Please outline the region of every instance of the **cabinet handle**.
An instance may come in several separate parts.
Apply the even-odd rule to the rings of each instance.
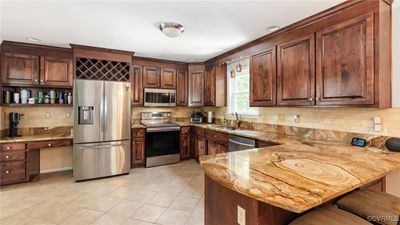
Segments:
[[[40,80],[40,82],[43,82],[43,80]]]
[[[8,170],[6,170],[5,173],[8,174],[11,172]]]
[[[319,101],[321,99],[318,97],[317,96],[316,101]]]
[[[8,155],[6,155],[5,158],[8,159],[11,157]]]
[[[49,142],[48,147],[51,147],[53,145],[50,143]]]
[[[9,150],[10,148],[10,146],[7,146],[6,149]]]

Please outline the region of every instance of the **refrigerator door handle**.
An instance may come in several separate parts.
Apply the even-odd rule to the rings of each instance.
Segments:
[[[101,137],[103,141],[104,139],[104,118],[105,120],[104,113],[104,100],[103,98],[100,102],[100,121]],[[103,87],[103,93],[100,94],[103,95],[104,95],[104,85]]]
[[[103,130],[104,134],[103,139],[104,140],[106,139],[107,131],[107,124],[106,120],[108,117],[107,118],[108,112],[107,113],[108,109],[108,105],[107,101],[108,102],[106,98],[106,86],[104,86],[103,96],[104,108],[103,122]]]

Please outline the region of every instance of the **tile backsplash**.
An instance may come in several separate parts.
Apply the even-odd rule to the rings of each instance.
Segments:
[[[260,108],[260,115],[257,117],[242,117],[243,121],[271,124],[310,128],[323,129],[368,134],[389,136],[400,137],[400,108],[382,109],[356,108],[300,108],[277,107],[273,108]],[[206,107],[204,111],[213,111],[215,117],[220,119],[231,116],[227,114],[227,108],[225,107],[218,108],[214,107]],[[373,129],[373,117],[381,117],[382,131],[376,133]],[[293,116],[298,115],[298,122],[293,122]]]
[[[284,108],[260,108],[260,116],[256,117],[242,117],[243,121],[292,126],[350,132],[400,137],[400,108],[382,109],[354,108]],[[45,127],[68,126],[73,126],[73,109],[69,107],[56,107],[52,108],[46,107],[0,107],[1,119],[0,130],[8,129],[8,113],[16,111],[24,114],[19,126],[20,128],[31,127]],[[203,111],[202,108],[176,107],[172,108],[160,108],[132,107],[132,123],[138,123],[140,116],[140,112],[163,111],[172,111],[175,118],[189,118],[194,111]],[[215,107],[205,107],[204,111],[214,111],[214,117],[222,119],[226,114],[226,107],[217,108]],[[373,122],[372,118],[377,116],[382,118],[382,132],[373,132]],[[299,120],[296,124],[292,118],[295,114],[299,116]]]

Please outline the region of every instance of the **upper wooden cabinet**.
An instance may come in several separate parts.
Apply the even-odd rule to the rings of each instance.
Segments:
[[[204,74],[205,74],[204,70],[200,69],[201,70],[189,70],[189,87],[188,102],[188,106],[203,106],[204,104]]]
[[[188,75],[186,70],[177,70],[176,95],[176,104],[179,106],[186,106],[188,103]]]
[[[43,56],[40,60],[40,84],[52,86],[73,86],[73,64],[72,59],[55,57],[51,57]]]
[[[316,91],[316,105],[366,105],[374,103],[374,45],[373,14],[370,14],[344,21],[329,27],[316,33],[317,58]]]
[[[314,104],[315,88],[315,60],[314,47],[315,43],[314,34],[311,34],[282,43],[277,45],[278,53],[277,67],[278,72],[277,77],[277,104],[282,105],[309,106]]]
[[[226,69],[226,65],[225,64],[216,66],[215,65],[207,67],[205,71],[204,92],[204,106],[212,106],[221,107],[226,106],[226,84],[227,80]]]
[[[134,65],[132,71],[131,69],[132,77],[132,106],[142,106],[143,104],[143,86],[142,76],[143,68],[142,66]]]
[[[251,56],[250,61],[250,106],[254,107],[265,106],[272,106],[276,105],[276,52],[275,47],[268,49],[264,51]]]
[[[160,68],[156,67],[148,66],[144,66],[143,71],[143,87],[146,88],[156,88],[160,87]]]
[[[73,83],[73,66],[72,51],[68,49],[59,48],[11,42],[3,42],[2,47],[2,81],[4,85],[13,86],[32,86],[41,85],[51,87],[72,87]]]
[[[160,86],[162,88],[168,88],[175,89],[176,87],[176,69],[164,68],[161,69]]]
[[[39,56],[29,55],[23,54],[7,53],[7,52],[3,54],[2,59],[3,70],[2,71],[2,80],[4,84],[14,84],[19,85],[17,84],[31,85],[39,83]]]

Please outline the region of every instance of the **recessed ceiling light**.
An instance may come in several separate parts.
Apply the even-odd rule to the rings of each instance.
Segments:
[[[267,29],[265,30],[272,32],[277,30],[280,29],[280,26],[275,25],[273,26],[267,27]]]
[[[33,42],[40,42],[41,40],[37,38],[31,37],[26,37],[27,40]]]
[[[159,25],[159,27],[160,31],[164,33],[167,37],[171,37],[172,38],[177,37],[183,33],[184,32],[184,28],[181,24],[173,22],[166,22]]]

